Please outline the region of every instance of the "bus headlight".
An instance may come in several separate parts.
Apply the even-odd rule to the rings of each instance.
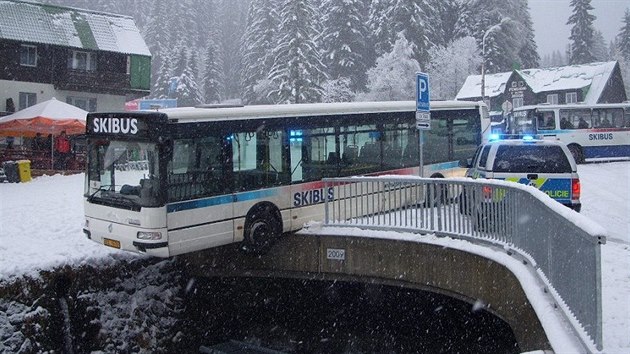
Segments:
[[[137,233],[137,237],[138,239],[149,240],[160,240],[162,239],[162,235],[161,232],[152,232],[140,231]]]

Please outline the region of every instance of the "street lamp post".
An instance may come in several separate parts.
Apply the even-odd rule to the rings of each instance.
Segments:
[[[483,102],[486,103],[485,94],[485,60],[486,62],[485,53],[485,43],[486,39],[490,33],[498,29],[500,29],[503,24],[511,20],[510,18],[506,17],[501,20],[501,22],[494,25],[487,30],[484,34],[482,38],[482,55],[481,78],[481,97]]]

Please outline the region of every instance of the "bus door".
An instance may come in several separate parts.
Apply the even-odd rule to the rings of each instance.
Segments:
[[[243,131],[233,134],[232,145],[232,167],[234,187],[234,194],[233,213],[237,221],[234,227],[238,230],[243,225],[248,212],[256,205],[265,202],[273,203],[281,212],[290,208],[290,196],[289,189],[290,179],[289,150],[287,146],[288,137],[285,131],[279,128],[260,128],[247,131]],[[288,224],[289,212],[283,212],[283,226]]]

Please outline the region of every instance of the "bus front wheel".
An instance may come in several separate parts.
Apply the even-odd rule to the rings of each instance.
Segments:
[[[584,158],[582,150],[580,146],[575,144],[567,145],[570,152],[573,156],[576,163],[580,164],[584,162]]]
[[[273,210],[271,206],[263,206],[255,209],[248,215],[245,226],[245,230],[243,243],[241,249],[248,254],[261,255],[267,253],[274,241],[280,234],[281,229],[278,223],[277,219],[272,211]]]

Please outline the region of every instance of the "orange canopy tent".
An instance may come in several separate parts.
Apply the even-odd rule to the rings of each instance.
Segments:
[[[58,135],[64,130],[69,135],[81,134],[85,132],[85,120],[88,112],[76,107],[57,100],[53,99],[40,103],[19,111],[13,114],[0,118],[0,136],[29,137],[34,137],[38,132],[45,136],[49,134]]]
[[[39,133],[43,136],[58,136],[63,130],[69,135],[85,134],[86,116],[88,112],[79,108],[52,98],[52,99],[32,106],[7,116],[0,118],[0,136],[23,137],[34,137]],[[50,168],[54,167],[54,138],[51,142]]]

